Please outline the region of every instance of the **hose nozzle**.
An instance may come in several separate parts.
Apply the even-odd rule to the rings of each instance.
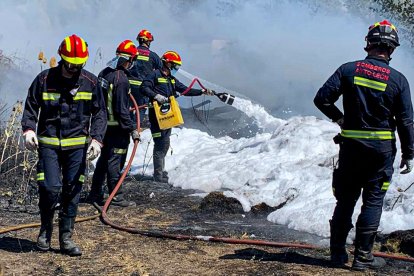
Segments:
[[[228,93],[217,93],[214,91],[213,91],[215,96],[216,96],[223,102],[229,105],[232,105],[234,101],[235,97],[235,96]]]

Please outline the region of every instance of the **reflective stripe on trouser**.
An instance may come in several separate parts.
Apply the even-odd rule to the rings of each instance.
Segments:
[[[127,154],[127,149],[123,149],[114,145],[118,143],[118,139],[123,139],[116,133],[111,133],[107,132],[104,141],[105,146],[103,148],[100,156],[97,162],[95,170],[93,176],[91,190],[90,195],[97,199],[103,199],[104,192],[103,191],[103,187],[106,177],[107,179],[108,192],[111,193],[115,187],[122,173],[123,168],[126,160]],[[123,190],[122,185],[116,194],[117,200],[121,200],[123,197]],[[127,133],[128,140],[129,142],[129,136]]]
[[[335,185],[335,196],[337,200],[336,206],[333,214],[332,221],[333,226],[337,229],[346,229],[352,226],[352,217],[355,205],[362,192],[362,198],[363,204],[357,222],[357,227],[376,230],[378,228],[381,216],[383,204],[383,200],[386,193],[385,187],[390,183],[393,172],[393,167],[396,151],[395,146],[388,151],[383,152],[379,147],[368,147],[361,143],[348,138],[340,145],[339,162]]]
[[[378,131],[352,130],[342,130],[341,135],[341,136],[349,138],[363,139],[382,140],[388,140],[395,139],[395,135],[394,132],[388,131]]]
[[[43,210],[50,210],[55,208],[60,205],[61,210],[69,216],[75,217],[77,212],[77,207],[84,178],[86,158],[86,148],[62,150],[58,149],[44,147],[40,147],[38,151],[39,152],[38,171],[37,175],[39,190],[39,207]]]
[[[74,146],[85,145],[88,141],[88,140],[86,136],[71,138],[67,138],[61,139],[54,137],[52,137],[38,136],[38,139],[39,143],[46,145],[58,146],[65,147],[70,147]]]

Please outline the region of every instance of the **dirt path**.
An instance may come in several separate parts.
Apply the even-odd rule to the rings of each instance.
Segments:
[[[43,254],[34,250],[38,229],[29,229],[0,235],[0,276],[5,275],[377,275],[372,272],[358,274],[350,270],[330,268],[327,250],[306,250],[212,243],[196,241],[177,241],[152,238],[120,232],[102,224],[98,219],[76,224],[74,239],[81,247],[84,254],[80,257],[72,258],[58,254],[57,227],[52,242],[54,250]],[[272,224],[265,220],[264,214],[247,214],[239,213],[237,207],[229,214],[228,203],[224,203],[219,206],[200,210],[201,198],[189,195],[192,191],[184,191],[160,184],[149,182],[128,182],[126,186],[127,193],[131,199],[137,202],[137,206],[124,209],[112,208],[108,214],[114,221],[142,229],[164,230],[170,233],[181,233],[197,235],[218,235],[239,238],[254,235],[255,238],[263,238],[279,241],[300,241],[310,243],[317,243],[320,237],[289,230],[285,227]],[[0,228],[11,225],[38,221],[38,214],[5,211],[0,211]],[[391,261],[378,275],[410,275],[414,275],[414,264]],[[80,204],[80,216],[93,214],[95,210],[89,204]]]

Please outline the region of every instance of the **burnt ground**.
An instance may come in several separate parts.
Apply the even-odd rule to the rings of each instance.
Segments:
[[[0,235],[0,276],[7,275],[414,275],[414,264],[398,261],[388,260],[385,268],[378,272],[357,273],[348,269],[333,268],[329,266],[328,249],[311,250],[217,243],[211,243],[199,241],[181,241],[153,238],[119,231],[102,224],[99,219],[76,223],[74,238],[83,251],[83,256],[73,258],[61,255],[58,250],[57,229],[55,225],[52,243],[53,250],[46,253],[35,252],[35,244],[38,228],[27,229]],[[126,226],[149,230],[161,230],[169,233],[243,238],[248,237],[283,242],[301,242],[317,244],[321,239],[317,236],[290,230],[285,227],[266,221],[266,216],[271,210],[265,206],[260,206],[250,213],[243,213],[240,205],[232,199],[224,199],[218,194],[214,194],[204,199],[192,195],[195,191],[183,190],[164,184],[147,181],[137,181],[131,178],[125,183],[126,193],[129,198],[137,203],[136,207],[121,208],[111,207],[108,213],[111,220]],[[8,226],[39,221],[38,209],[33,206],[24,209],[5,205],[0,192],[0,230]],[[80,216],[94,215],[97,211],[90,204],[80,203]]]

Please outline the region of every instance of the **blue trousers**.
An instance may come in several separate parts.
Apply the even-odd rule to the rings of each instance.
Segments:
[[[47,212],[59,208],[64,215],[70,217],[76,217],[80,194],[84,180],[85,167],[86,161],[86,147],[78,149],[71,149],[65,150],[49,148],[41,146],[38,150],[39,156],[39,160],[37,166],[37,178],[39,190],[39,207],[41,211]]]
[[[384,198],[393,174],[393,165],[396,152],[395,143],[388,151],[383,148],[369,147],[354,140],[345,138],[340,147],[338,168],[334,172],[332,186],[333,184],[334,194],[337,200],[331,223],[332,231],[344,231],[342,229],[349,231],[352,227],[352,216],[356,202],[362,194],[362,199],[363,203],[360,214],[357,219],[356,228],[357,231],[377,231],[381,217]]]

